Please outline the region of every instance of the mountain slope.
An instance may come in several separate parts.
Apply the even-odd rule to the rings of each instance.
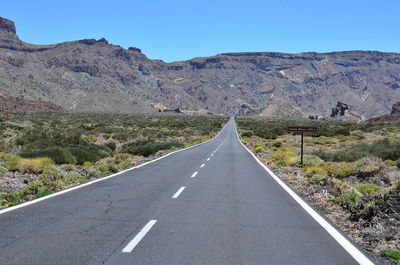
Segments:
[[[17,36],[14,23],[5,19],[0,19],[0,92],[12,96],[23,96],[28,99],[51,101],[71,111],[122,112],[143,112],[158,111],[154,106],[160,104],[172,109],[206,109],[214,113],[239,114],[251,113],[269,116],[328,114],[337,101],[345,101],[354,110],[366,117],[378,116],[387,113],[394,102],[398,101],[400,93],[400,54],[369,51],[360,51],[338,52],[321,54],[315,53],[290,54],[278,53],[231,53],[179,62],[167,63],[157,60],[150,60],[136,48],[123,49],[119,46],[109,44],[105,39],[95,40],[89,39],[50,45],[34,45],[22,42]]]

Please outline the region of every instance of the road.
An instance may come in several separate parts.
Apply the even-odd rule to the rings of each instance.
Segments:
[[[319,224],[277,183],[242,145],[237,137],[233,118],[214,140],[186,150],[175,153],[157,161],[114,177],[11,211],[0,214],[0,265],[36,264],[40,265],[87,264],[136,264],[140,265],[153,264],[165,265],[210,264],[214,265],[235,264],[257,265],[262,264],[350,265],[359,263]]]

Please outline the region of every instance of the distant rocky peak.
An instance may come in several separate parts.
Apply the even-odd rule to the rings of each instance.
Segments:
[[[2,17],[0,17],[0,31],[3,31],[11,33],[16,34],[16,28],[14,22],[10,20],[6,19]]]

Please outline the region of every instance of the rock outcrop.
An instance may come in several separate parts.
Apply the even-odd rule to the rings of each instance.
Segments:
[[[393,104],[392,107],[391,111],[389,115],[384,115],[379,117],[375,117],[368,120],[370,122],[400,122],[400,101]]]
[[[333,118],[337,117],[341,117],[345,115],[346,111],[349,110],[348,104],[344,103],[345,102],[338,101],[336,107],[331,109],[333,110],[332,111],[330,116]]]
[[[392,109],[390,114],[393,115],[400,115],[400,102],[395,102],[397,103],[393,104]]]
[[[14,22],[10,20],[0,17],[0,31],[3,31],[11,33],[16,34],[16,28]]]

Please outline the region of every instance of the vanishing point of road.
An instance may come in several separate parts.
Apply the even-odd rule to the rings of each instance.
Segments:
[[[327,228],[323,223],[328,223],[320,215],[314,216],[304,209],[310,206],[302,206],[279,181],[258,162],[239,141],[233,117],[215,139],[185,150],[179,151],[145,165],[85,186],[15,209],[0,211],[0,265],[7,265],[65,265],[133,264],[142,265],[206,265],[235,265],[278,264],[331,265],[374,264],[364,254],[349,242],[332,226]]]

